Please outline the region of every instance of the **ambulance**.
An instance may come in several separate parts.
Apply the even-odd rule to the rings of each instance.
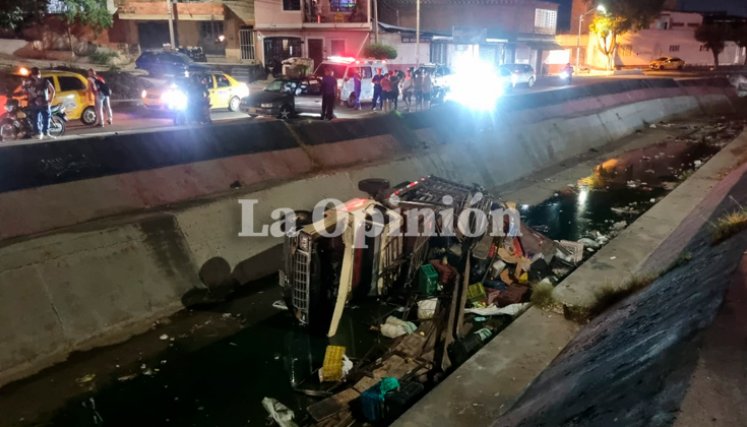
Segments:
[[[334,76],[337,80],[340,100],[350,107],[354,105],[355,101],[353,77],[356,72],[361,76],[361,103],[372,102],[373,98],[373,87],[372,78],[376,73],[376,69],[380,68],[382,76],[389,71],[386,60],[366,59],[358,59],[350,57],[330,56],[316,68],[315,75],[320,77],[324,76],[325,70],[329,69],[334,72]]]

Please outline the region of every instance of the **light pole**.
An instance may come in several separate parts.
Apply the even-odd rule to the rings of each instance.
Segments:
[[[602,13],[606,13],[606,9],[604,5],[600,5],[595,8],[590,9],[587,11],[579,15],[579,20],[577,41],[576,52],[576,68],[580,68],[580,44],[582,28],[583,18],[587,15],[597,11]]]
[[[416,54],[415,52],[416,67],[419,67],[420,63],[420,24],[420,0],[416,0]]]

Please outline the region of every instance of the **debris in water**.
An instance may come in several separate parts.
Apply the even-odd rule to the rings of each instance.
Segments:
[[[628,188],[635,188],[639,185],[635,182],[637,181],[628,180],[626,184]]]
[[[235,347],[239,347],[237,346],[239,345],[234,342],[229,342],[229,345]]]
[[[616,256],[612,256],[611,255],[610,260],[615,260],[616,258]]]
[[[125,382],[133,379],[137,377],[139,375],[135,374],[130,374],[132,375],[128,375],[122,376],[117,378],[117,381],[121,382]]]
[[[657,128],[657,125],[652,123],[652,124],[649,125],[649,128],[653,129]]]
[[[652,198],[649,200],[651,204],[656,203],[656,199],[654,198]]]
[[[615,222],[612,226],[613,229],[616,230],[620,230],[624,229],[627,225],[627,222],[623,220],[624,221]]]
[[[272,307],[281,310],[288,310],[287,304],[282,300],[275,300],[277,301],[273,302]]]
[[[695,160],[693,163],[695,168],[700,168],[698,167],[702,166],[703,162],[700,160]]]
[[[159,338],[160,340],[165,341],[169,339],[169,336],[166,334],[162,334]]]
[[[76,379],[75,381],[80,385],[86,384],[91,382],[96,378],[96,374],[88,374]]]
[[[222,316],[223,319],[227,319],[232,317],[232,314],[230,313],[223,313]]]
[[[262,399],[262,405],[268,413],[270,417],[281,427],[296,427],[297,425],[293,420],[294,416],[294,412],[274,398],[266,397]]]
[[[154,375],[154,371],[150,369],[146,369],[143,373],[143,375],[149,376],[153,376]]]

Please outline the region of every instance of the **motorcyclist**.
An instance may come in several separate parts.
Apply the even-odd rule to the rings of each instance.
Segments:
[[[573,76],[574,70],[573,66],[569,63],[567,63],[563,69],[563,72],[568,82],[568,84],[571,84]]]

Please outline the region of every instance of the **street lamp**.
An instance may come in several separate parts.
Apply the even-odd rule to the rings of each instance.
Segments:
[[[587,15],[597,11],[603,14],[607,13],[604,5],[599,5],[595,8],[590,9],[587,11],[579,15],[579,20],[577,41],[576,52],[576,68],[579,68],[580,64],[580,44],[582,28],[583,18]]]

